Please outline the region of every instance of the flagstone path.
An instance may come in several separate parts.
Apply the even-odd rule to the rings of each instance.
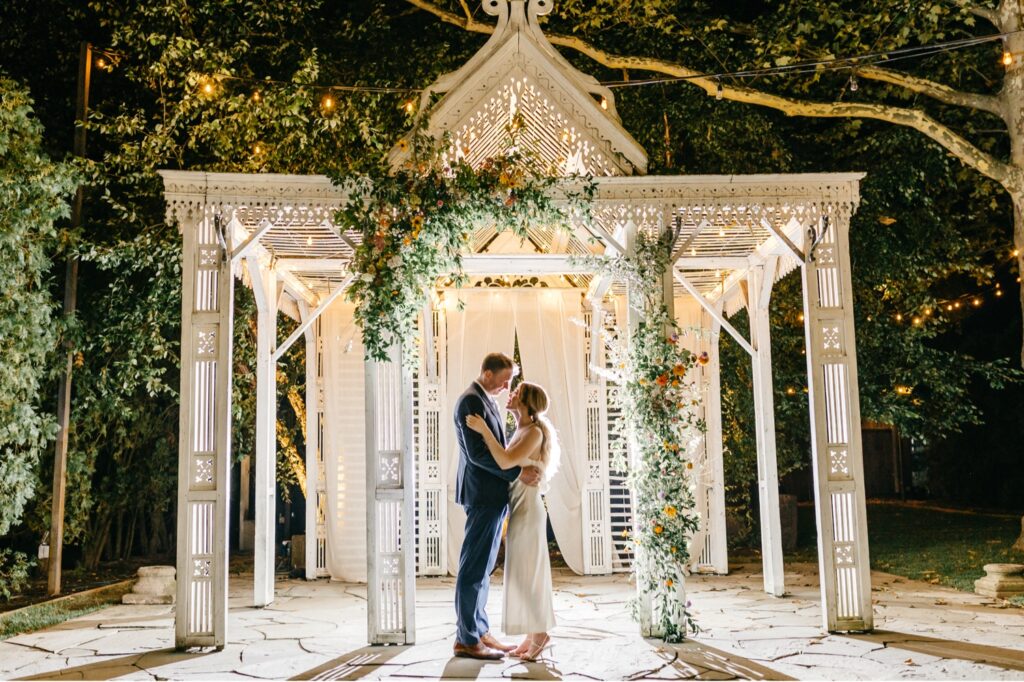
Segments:
[[[477,679],[672,680],[781,679],[945,679],[1024,680],[1024,608],[1002,608],[994,600],[876,572],[872,575],[876,631],[868,634],[823,635],[815,565],[787,565],[786,583],[790,596],[777,600],[762,593],[759,565],[736,565],[729,576],[693,576],[686,583],[703,633],[674,646],[640,637],[625,605],[633,590],[623,575],[583,578],[567,572],[555,572],[555,608],[560,619],[547,660],[530,665],[511,660],[489,663],[451,658],[454,624],[452,579],[419,579],[417,589],[417,645],[374,647],[365,645],[365,586],[318,581],[278,580],[275,604],[261,610],[251,607],[251,575],[231,578],[229,643],[222,651],[202,650],[180,653],[173,649],[173,606],[112,606],[49,629],[0,641],[0,679],[221,679],[418,680],[444,678]],[[500,623],[500,572],[490,598],[492,624]]]

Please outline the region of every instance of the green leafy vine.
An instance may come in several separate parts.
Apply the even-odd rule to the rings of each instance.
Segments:
[[[634,254],[595,260],[597,269],[629,283],[630,305],[645,314],[632,333],[621,330],[608,331],[604,339],[609,352],[607,377],[620,388],[609,395],[623,416],[618,434],[632,444],[636,456],[631,467],[624,461],[612,461],[612,467],[630,471],[627,482],[634,494],[634,530],[630,538],[634,547],[634,573],[652,599],[654,622],[666,641],[679,641],[686,636],[686,630],[699,631],[681,587],[690,557],[691,540],[701,527],[693,490],[700,470],[700,443],[707,426],[700,416],[701,388],[695,369],[709,361],[706,353],[696,355],[679,343],[682,333],[661,300],[661,282],[668,263],[669,238],[653,238],[642,233],[638,237]],[[634,603],[634,617],[640,613]]]
[[[466,282],[461,262],[476,228],[491,223],[498,232],[509,231],[526,238],[529,226],[549,226],[567,230],[571,220],[587,219],[594,183],[583,182],[583,188],[557,199],[552,191],[561,180],[532,153],[518,143],[525,123],[516,118],[508,128],[504,153],[488,158],[476,168],[464,160],[451,161],[445,154],[451,147],[448,138],[434,139],[419,128],[412,134],[408,160],[398,168],[373,178],[364,177],[351,185],[348,199],[338,216],[338,224],[362,235],[351,266],[355,277],[346,294],[356,305],[355,318],[362,330],[367,357],[385,361],[393,343],[402,343],[406,361],[416,360],[407,342],[416,338],[417,318],[438,278],[447,277],[457,286]]]

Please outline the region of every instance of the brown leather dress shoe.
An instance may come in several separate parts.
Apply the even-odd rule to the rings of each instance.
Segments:
[[[517,647],[514,645],[509,645],[501,643],[488,632],[484,634],[480,637],[480,642],[490,648],[507,653],[513,651]]]
[[[481,642],[474,645],[468,645],[456,642],[453,648],[453,656],[483,660],[500,660],[504,658],[504,652],[489,648]]]

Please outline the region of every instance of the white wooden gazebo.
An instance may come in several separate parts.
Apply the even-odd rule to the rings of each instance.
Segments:
[[[700,464],[696,493],[704,527],[693,540],[691,570],[727,573],[718,353],[719,332],[724,329],[752,357],[765,591],[784,596],[768,309],[773,283],[799,267],[803,276],[809,402],[824,628],[830,631],[870,630],[872,623],[848,236],[850,218],[857,205],[859,174],[646,177],[646,154],[620,125],[612,93],[568,64],[542,35],[536,17],[550,10],[550,0],[484,0],[484,9],[499,20],[493,36],[464,67],[441,78],[423,93],[420,107],[430,133],[451,135],[450,155],[475,164],[500,153],[505,124],[518,113],[538,154],[568,174],[585,173],[597,178],[592,221],[563,232],[537,227],[524,242],[500,237],[483,225],[466,251],[465,272],[481,285],[485,276],[534,276],[550,288],[577,290],[578,316],[586,323],[582,395],[587,396],[578,500],[583,573],[597,574],[630,569],[621,531],[631,522],[621,472],[611,471],[608,394],[616,388],[589,367],[604,363],[598,331],[637,314],[624,304],[622,284],[592,275],[573,255],[628,253],[639,232],[674,234],[671,276],[665,282],[665,300],[682,324],[706,330],[693,338],[694,350],[708,352],[712,361],[700,369],[708,431],[693,459]],[[324,430],[325,410],[324,360],[347,350],[320,330],[324,313],[339,304],[352,275],[348,267],[361,235],[346,232],[333,221],[347,194],[325,177],[162,171],[169,219],[178,222],[183,237],[182,355],[178,516],[176,646],[223,646],[227,640],[227,607],[233,294],[238,275],[250,284],[258,306],[254,605],[264,606],[274,601],[276,364],[284,352],[301,337],[307,347],[307,469],[306,577],[323,577],[330,541]],[[447,475],[443,433],[452,419],[445,409],[447,355],[442,281],[422,316],[421,366],[417,375],[401,368],[396,347],[391,363],[366,362],[363,376],[368,639],[372,643],[412,643],[415,636],[415,576],[447,574]],[[277,346],[279,313],[299,322],[287,340]],[[749,334],[734,329],[727,317],[743,307],[749,313]],[[402,144],[391,158],[403,162]]]

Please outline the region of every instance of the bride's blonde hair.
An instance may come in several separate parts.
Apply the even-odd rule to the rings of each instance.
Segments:
[[[545,465],[544,469],[546,478],[550,480],[559,467],[561,451],[557,433],[546,414],[550,404],[549,398],[546,392],[540,385],[525,381],[520,384],[518,396],[520,402],[526,409],[528,414],[541,429],[543,436],[541,448],[542,461]]]

